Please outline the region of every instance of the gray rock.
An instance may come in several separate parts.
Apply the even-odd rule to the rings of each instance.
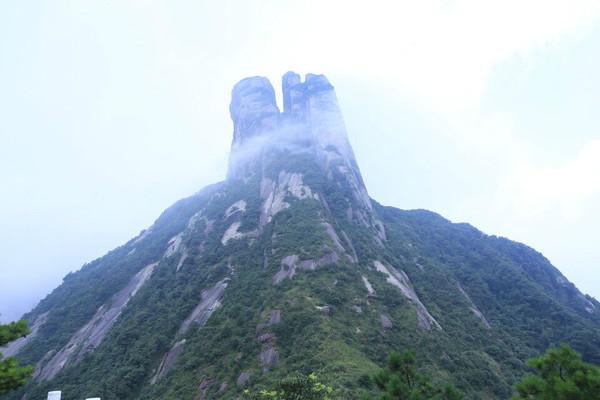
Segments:
[[[294,152],[310,150],[329,172],[327,176],[334,180],[334,168],[338,176],[351,190],[352,219],[367,227],[374,235],[374,239],[380,247],[386,239],[385,228],[374,209],[357,166],[356,160],[349,142],[334,88],[324,75],[307,74],[303,83],[298,73],[288,72],[282,78],[284,111],[280,114],[276,105],[274,90],[268,80],[262,77],[245,78],[233,87],[230,112],[234,125],[234,135],[229,164],[228,179],[246,179],[252,176],[260,175],[265,161],[265,150],[270,148],[285,149]],[[281,184],[261,176],[265,184],[261,186],[261,197],[267,206],[263,208],[260,220],[261,227],[270,222],[270,216],[287,206],[280,194],[284,192]],[[311,197],[323,202],[318,193],[311,194],[308,187],[301,190],[291,190],[293,196],[300,198]],[[339,254],[345,254],[350,262],[356,262],[356,255],[342,251],[343,243],[337,238],[334,246]],[[271,204],[277,205],[272,209]]]
[[[300,262],[299,267],[300,269],[305,270],[315,270],[317,267],[317,262],[311,259],[307,260],[305,260]]]
[[[153,263],[143,268],[128,282],[127,286],[112,296],[110,300],[99,308],[91,320],[87,323],[73,335],[67,344],[60,350],[42,367],[41,366],[35,377],[40,381],[49,380],[53,378],[64,368],[69,365],[80,362],[85,356],[99,346],[110,329],[114,324],[128,303],[137,293],[152,274],[155,267],[158,263]]]
[[[330,316],[332,311],[331,312],[331,307],[327,305],[323,306],[316,306],[316,307],[322,314],[326,316]]]
[[[34,381],[38,381],[39,377],[43,370],[43,368],[47,363],[57,352],[57,351],[53,349],[48,351],[36,365],[33,373],[32,377]]]
[[[246,211],[247,205],[246,201],[242,199],[232,204],[225,212],[224,218],[227,219],[233,215],[239,213],[243,213]]]
[[[348,245],[350,249],[352,254],[348,254],[349,259],[354,263],[358,263],[358,257],[354,246],[351,240],[345,231],[341,231],[342,235],[344,239]]]
[[[281,310],[273,310],[272,312],[271,310],[270,316],[269,325],[275,325],[281,323]]]
[[[256,142],[252,145],[245,146],[255,138],[265,133],[274,131],[277,126],[279,118],[279,110],[276,104],[275,93],[269,80],[263,77],[252,77],[241,80],[234,86],[230,106],[230,113],[234,126],[233,140],[230,157],[228,175],[228,179],[242,179],[248,175],[259,160],[260,148]]]
[[[362,279],[366,289],[367,289],[367,293],[369,297],[373,296],[375,294],[375,290],[374,290],[372,285],[365,276],[362,276]]]
[[[274,128],[279,111],[276,103],[275,92],[269,80],[264,77],[256,76],[243,79],[234,86],[230,105],[230,115],[234,125],[234,148],[236,144],[241,145],[251,137],[262,132],[265,129]]]
[[[236,381],[236,384],[238,388],[242,388],[246,386],[248,383],[250,379],[251,375],[249,372],[242,372],[239,376]]]
[[[476,317],[482,322],[483,326],[487,329],[491,329],[491,326],[485,316],[479,309],[475,304],[471,298],[463,288],[460,283],[457,282],[457,286],[460,292],[470,304],[469,308]]]
[[[297,264],[299,259],[297,255],[291,255],[283,258],[281,262],[281,266],[280,271],[277,272],[275,276],[273,276],[272,281],[273,285],[277,285],[281,283],[285,279],[291,278],[295,275]]]
[[[274,333],[265,333],[263,334],[258,336],[258,338],[259,342],[263,343],[267,342],[271,342],[275,340],[276,336]]]
[[[212,287],[202,292],[202,300],[189,316],[185,319],[180,328],[179,333],[182,334],[186,333],[193,324],[197,326],[203,326],[215,310],[219,308],[221,304],[220,301],[227,286],[227,278],[218,282]]]
[[[385,314],[381,314],[380,316],[380,320],[381,324],[384,329],[391,329],[393,326],[393,324],[389,316]]]
[[[157,370],[155,374],[151,380],[151,385],[156,383],[165,376],[166,376],[175,364],[179,357],[183,352],[186,340],[184,339],[175,344],[165,355],[161,361]]]
[[[257,334],[261,332],[270,326],[275,325],[281,323],[281,310],[272,310],[269,314],[269,321],[265,323],[261,323],[257,324],[256,328],[256,332]]]
[[[226,391],[227,387],[227,383],[223,382],[220,386],[216,394],[219,395],[221,395]]]
[[[0,354],[5,358],[12,357],[16,355],[22,348],[33,340],[37,335],[39,330],[47,321],[49,312],[46,312],[36,317],[33,323],[30,327],[30,333],[25,337],[20,338],[12,342],[8,343],[6,347],[0,347]]]
[[[301,83],[301,79],[299,74],[294,72],[290,71],[283,75],[282,80],[283,103],[284,109],[284,113],[290,113],[292,105],[292,100],[290,92],[290,89],[297,85]],[[294,98],[294,102],[298,101]]]
[[[336,264],[340,261],[339,255],[334,251],[325,246],[326,254],[316,260],[311,259],[300,261],[297,255],[288,256],[283,258],[280,270],[272,278],[273,285],[279,285],[284,279],[293,278],[298,270],[312,271],[318,268]]]
[[[342,244],[340,239],[335,230],[331,224],[327,222],[323,222],[322,225],[324,227],[327,234],[331,240],[334,246],[339,252],[343,253],[346,251],[343,245]]]
[[[320,267],[336,264],[339,262],[340,258],[338,254],[334,251],[328,253],[323,256],[318,260],[317,261],[317,266]]]
[[[261,352],[260,357],[261,362],[263,366],[263,372],[265,372],[269,369],[267,368],[274,365],[278,362],[278,354],[275,348],[271,345],[269,345],[266,349]]]
[[[387,275],[387,282],[399,288],[403,295],[412,302],[415,307],[417,315],[417,322],[419,327],[424,330],[430,330],[434,327],[439,330],[443,330],[441,326],[429,312],[416,293],[413,288],[409,278],[404,271],[385,265],[379,261],[374,261],[374,265],[377,271]]]
[[[215,381],[211,379],[204,379],[199,386],[198,390],[198,394],[195,398],[194,400],[204,400],[206,399],[206,395],[208,391],[215,383]]]

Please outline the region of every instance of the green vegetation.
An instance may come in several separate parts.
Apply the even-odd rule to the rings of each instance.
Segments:
[[[259,390],[254,393],[247,389],[243,392],[243,398],[247,400],[331,400],[334,391],[332,387],[318,381],[316,374],[312,373],[307,376],[300,374],[293,375],[283,379],[272,389],[265,389]]]
[[[33,368],[29,366],[25,367],[19,367],[17,360],[13,357],[2,360],[2,355],[0,352],[0,395],[7,393],[24,385],[26,381],[32,374]],[[0,325],[0,347],[5,345],[17,339],[25,336],[30,333],[25,321],[21,321],[17,322],[14,322],[7,325]]]
[[[379,400],[459,400],[463,398],[462,394],[451,385],[447,384],[442,386],[433,384],[430,378],[417,372],[414,355],[408,352],[401,355],[393,351],[388,358],[387,367],[374,376],[374,381],[377,387],[382,393],[379,397]]]
[[[561,400],[597,400],[600,396],[600,368],[594,365],[583,362],[579,354],[566,345],[562,345],[558,348],[548,350],[544,356],[532,359],[527,363],[528,367],[534,370],[534,374],[526,376],[516,387],[519,395],[512,399]]]
[[[92,394],[106,400],[217,398],[238,400],[244,392],[236,383],[242,373],[249,377],[245,387],[252,396],[262,396],[261,389],[281,397],[282,382],[305,384],[312,371],[319,375],[318,381],[333,388],[335,398],[360,399],[366,396],[379,399],[460,398],[445,385],[453,385],[468,399],[508,399],[514,395],[514,386],[527,371],[524,361],[564,341],[582,354],[585,362],[600,364],[600,311],[600,304],[579,294],[542,255],[523,245],[484,234],[465,224],[453,224],[434,213],[421,210],[404,211],[375,204],[373,213],[384,223],[387,239],[383,244],[364,222],[369,216],[356,198],[354,188],[334,159],[327,172],[308,152],[276,158],[260,173],[276,180],[281,170],[302,174],[302,182],[320,197],[302,200],[289,193],[283,199],[290,207],[282,207],[269,224],[260,225],[263,201],[258,175],[242,181],[220,183],[167,209],[142,239],[131,241],[67,276],[61,285],[24,318],[31,324],[45,312],[48,320],[18,355],[19,362],[33,365],[64,346],[74,334],[139,271],[150,263],[159,262],[150,278],[124,309],[100,345],[77,364],[68,366],[49,382],[33,382],[1,399],[42,398],[51,388],[62,388],[64,400],[76,400]],[[443,329],[419,329],[414,304],[373,267],[376,260],[405,272],[422,303]],[[203,327],[193,327],[183,335],[178,328],[202,299],[202,292],[225,278],[228,285],[218,308]],[[273,278],[281,269],[284,256],[297,255],[300,261],[315,260],[335,250],[340,262],[310,270],[297,267],[294,276],[274,285]],[[154,384],[149,384],[166,352],[185,338],[184,349],[170,371]],[[183,231],[180,242],[187,256],[163,257],[171,239]],[[386,355],[395,349],[415,349],[414,357],[398,356],[386,365]],[[236,222],[241,237],[222,243],[222,236]],[[267,349],[276,352],[278,362],[265,366],[260,357]],[[225,210],[244,199],[247,210],[226,215]],[[345,251],[339,250],[322,223],[331,225]],[[280,311],[281,322],[270,324],[271,312]],[[369,295],[362,277],[372,284],[375,293]],[[389,318],[391,326],[382,326],[382,314]],[[486,322],[472,311],[476,305]]]

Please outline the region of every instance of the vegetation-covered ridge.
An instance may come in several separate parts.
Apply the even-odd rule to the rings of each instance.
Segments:
[[[38,397],[51,388],[61,387],[67,399],[99,394],[105,399],[192,399],[204,392],[204,398],[236,398],[244,388],[272,384],[293,371],[318,371],[320,377],[350,399],[375,390],[369,378],[392,350],[414,349],[419,365],[436,381],[453,383],[470,398],[510,398],[513,384],[525,373],[525,360],[560,342],[568,342],[593,362],[598,362],[600,338],[597,315],[586,310],[595,300],[585,299],[570,285],[552,286],[561,276],[540,254],[520,244],[485,235],[470,226],[451,223],[428,211],[405,211],[374,205],[374,209],[383,221],[388,239],[382,246],[368,227],[348,220],[342,208],[347,207],[347,195],[331,188],[306,160],[301,182],[320,198],[297,198],[288,191],[283,198],[287,205],[272,216],[272,221],[260,227],[261,197],[258,181],[223,183],[175,205],[141,236],[72,274],[26,318],[32,323],[43,314],[48,319],[17,355],[22,362],[38,364],[37,372],[64,346],[145,267],[158,262],[151,276],[127,304],[97,347],[78,360],[73,359],[49,381],[36,381],[23,391]],[[183,332],[181,328],[207,292],[221,281],[227,283],[203,325]],[[421,327],[415,300],[403,293],[405,283],[441,328]],[[337,255],[321,266],[307,261],[321,259],[329,254]],[[170,354],[168,369],[156,374]],[[282,261],[296,255],[290,266]],[[284,270],[284,279],[275,279]]]
[[[271,387],[293,372],[307,376],[315,372],[324,385],[331,386],[342,399],[358,399],[378,391],[371,378],[385,364],[388,353],[413,351],[415,364],[435,388],[453,385],[469,399],[508,399],[515,394],[512,387],[526,372],[526,360],[562,343],[571,344],[588,362],[600,364],[600,303],[582,294],[542,255],[521,244],[485,234],[468,225],[451,223],[433,212],[384,207],[369,198],[344,130],[332,86],[320,75],[301,83],[296,75],[285,75],[289,104],[282,114],[277,111],[268,81],[254,77],[235,86],[232,103],[235,153],[227,180],[207,188],[167,209],[147,231],[65,278],[63,283],[25,317],[33,333],[4,352],[15,355],[21,363],[36,365],[31,383],[3,399],[42,398],[48,390],[61,388],[65,400],[97,396],[105,400],[154,399],[237,399],[247,391]]]

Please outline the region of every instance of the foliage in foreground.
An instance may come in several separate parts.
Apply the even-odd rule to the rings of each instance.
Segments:
[[[330,400],[333,392],[333,388],[318,381],[317,377],[313,372],[307,376],[300,374],[286,378],[279,382],[273,390],[261,390],[256,393],[252,393],[248,390],[244,391],[244,399],[249,400]]]
[[[382,370],[374,376],[374,381],[378,389],[382,392],[378,398],[380,400],[459,400],[463,398],[462,394],[451,385],[440,386],[433,384],[428,377],[417,372],[415,364],[415,358],[413,354],[408,351],[402,355],[392,352],[388,358],[387,368]]]
[[[0,395],[7,393],[25,384],[26,380],[31,376],[32,371],[32,367],[19,367],[17,362],[13,357],[0,361]],[[5,345],[12,341],[25,336],[30,332],[23,320],[18,322],[14,322],[7,325],[0,325],[0,347]],[[0,352],[0,360],[2,359],[2,355]]]
[[[583,400],[596,400],[600,398],[600,368],[594,365],[583,362],[579,354],[566,345],[562,345],[558,348],[548,350],[544,356],[530,360],[527,365],[534,370],[534,374],[526,376],[516,387],[518,394],[513,400],[525,399],[548,400],[568,400],[572,399]]]

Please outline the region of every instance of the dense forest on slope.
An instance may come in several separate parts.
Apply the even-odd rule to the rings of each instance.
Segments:
[[[333,89],[324,76],[308,74],[304,83],[296,73],[283,75],[285,106],[282,114],[276,106],[273,88],[264,77],[242,79],[233,90],[231,108],[235,132],[228,178],[168,208],[151,227],[127,243],[64,278],[64,282],[25,317],[32,328],[31,336],[9,347],[5,353],[37,367],[30,385],[2,399],[43,398],[47,391],[61,388],[65,400],[97,396],[105,400],[238,398],[244,389],[269,387],[294,372],[307,375],[314,372],[344,399],[357,399],[375,390],[371,379],[392,351],[413,351],[419,370],[437,384],[452,383],[470,399],[509,399],[513,394],[513,385],[526,373],[526,360],[564,342],[581,352],[586,361],[600,364],[600,303],[582,294],[541,254],[522,244],[483,233],[467,224],[454,224],[432,212],[381,206],[369,197],[346,134]]]

